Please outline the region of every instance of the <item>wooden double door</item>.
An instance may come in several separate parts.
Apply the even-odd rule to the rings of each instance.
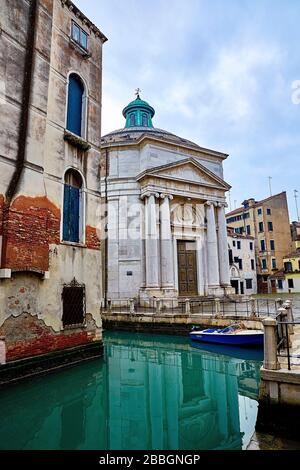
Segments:
[[[196,246],[196,242],[193,242],[181,240],[177,241],[178,261],[178,273],[179,295],[184,296],[198,295],[197,280],[197,267]]]

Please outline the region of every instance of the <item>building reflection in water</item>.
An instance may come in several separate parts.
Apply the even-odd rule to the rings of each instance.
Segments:
[[[174,449],[242,449],[247,445],[254,430],[257,412],[257,397],[261,362],[257,360],[239,359],[192,348],[187,339],[155,335],[116,333],[106,333],[105,344],[106,353],[105,359],[97,360],[75,368],[28,382],[0,391],[0,407],[2,411],[0,425],[0,449],[145,449]]]
[[[155,342],[148,335],[144,340],[142,335],[136,340],[132,340],[132,336],[116,337],[112,335],[107,338],[107,360],[109,431],[109,448],[115,449],[240,449],[246,446],[254,430],[257,411],[256,399],[258,391],[260,362],[233,358],[193,349],[186,340],[155,336]]]

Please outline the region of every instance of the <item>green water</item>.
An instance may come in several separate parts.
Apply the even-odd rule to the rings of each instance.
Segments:
[[[260,360],[236,358],[194,348],[190,344],[188,338],[145,334],[105,333],[105,357],[65,371],[30,380],[0,391],[0,449],[96,449],[143,450],[242,449],[247,446],[253,433],[256,421]]]

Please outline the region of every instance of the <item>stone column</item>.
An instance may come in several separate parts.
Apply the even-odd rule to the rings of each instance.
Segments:
[[[219,203],[217,208],[218,224],[218,238],[219,260],[220,284],[225,287],[230,287],[230,275],[229,262],[228,249],[227,234],[227,230],[225,214],[225,204]]]
[[[208,288],[220,288],[219,272],[218,251],[218,245],[216,229],[215,216],[215,210],[214,212],[215,204],[209,201],[205,203],[206,207],[207,231],[207,254],[208,276]]]
[[[264,328],[264,360],[263,367],[268,370],[276,370],[280,368],[277,356],[277,336],[276,332],[277,324],[276,320],[272,318],[266,318],[262,321]]]
[[[174,289],[174,274],[173,257],[172,236],[171,229],[170,206],[170,201],[174,196],[161,194],[162,202],[160,206],[160,235],[161,257],[161,278],[162,288],[169,289]]]
[[[146,205],[145,209],[146,225],[145,262],[146,260],[146,288],[159,288],[158,265],[158,235],[156,215],[156,199],[160,195],[151,193],[146,198]]]

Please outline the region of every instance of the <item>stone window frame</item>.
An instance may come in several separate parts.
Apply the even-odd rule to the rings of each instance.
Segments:
[[[76,70],[72,69],[68,72],[66,86],[65,118],[65,130],[72,135],[79,137],[84,140],[86,140],[88,131],[88,116],[89,94],[89,89],[87,84],[87,80],[83,77],[81,73]],[[70,76],[74,74],[78,76],[80,79],[84,88],[84,91],[82,99],[82,116],[81,131],[81,135],[79,136],[75,134],[68,130],[67,126],[68,120],[68,114],[69,96]]]
[[[89,43],[89,35],[76,21],[72,20],[71,21],[71,29],[70,36],[71,40],[75,42],[79,47],[83,49],[83,51],[87,53],[89,52],[89,47],[88,49]],[[79,30],[79,41],[76,39],[75,38],[73,33],[74,29],[74,26],[78,28]],[[82,33],[86,36],[86,47],[83,45],[81,41],[81,37]]]
[[[60,233],[60,243],[66,245],[72,245],[76,246],[85,247],[86,245],[86,198],[87,190],[86,181],[83,174],[79,169],[72,166],[67,166],[63,174],[62,181],[61,208]],[[64,198],[65,180],[66,174],[70,169],[76,172],[80,175],[82,182],[81,192],[80,196],[80,205],[79,218],[80,216],[79,225],[79,242],[74,242],[63,239],[63,230],[64,210],[63,212],[64,204]]]

